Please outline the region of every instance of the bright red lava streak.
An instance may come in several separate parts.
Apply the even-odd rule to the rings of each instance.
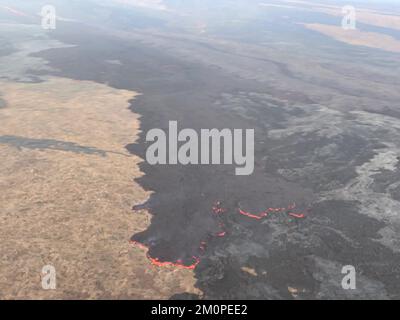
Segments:
[[[301,213],[296,213],[290,212],[289,215],[296,218],[305,218],[305,215]]]
[[[200,262],[200,259],[197,257],[193,256],[193,258],[195,261],[193,264],[188,266],[181,263],[183,262],[179,261],[175,262],[177,263],[169,262],[162,262],[157,259],[158,258],[153,258],[149,257],[149,259],[153,265],[160,267],[170,266],[177,267],[185,269],[194,270]]]
[[[238,210],[240,214],[248,217],[253,219],[260,220],[265,217],[270,213],[275,213],[288,211],[292,210],[296,208],[296,204],[291,204],[293,205],[290,205],[286,208],[269,208],[265,211],[260,213],[261,214],[253,214],[249,212],[245,211],[240,208],[238,208]],[[301,213],[298,213],[290,212],[287,214],[295,218],[305,218],[305,214]]]
[[[150,262],[154,265],[160,267],[165,267],[169,266],[176,267],[184,269],[194,270],[200,262],[200,258],[193,256],[194,262],[193,264],[189,265],[185,265],[179,260],[175,262],[163,261],[161,261],[157,258],[153,258],[148,255],[148,253],[146,253],[146,255]],[[148,252],[149,248],[145,245],[139,242],[132,240],[131,239],[130,243],[136,245],[141,248],[146,250]]]
[[[268,215],[267,214],[266,212],[264,212],[259,215],[252,214],[248,212],[244,211],[243,210],[239,208],[239,213],[250,218],[259,220]]]
[[[149,249],[147,246],[137,241],[132,240],[129,242],[140,247],[146,251],[146,255],[152,265],[159,267],[175,267],[184,269],[193,270],[198,266],[201,260],[197,255],[192,257],[194,261],[191,265],[186,265],[180,260],[175,262],[165,261],[161,261],[157,258],[150,257],[148,253]],[[260,220],[266,217],[271,213],[277,213],[288,212],[287,214],[295,218],[305,218],[305,215],[302,213],[295,213],[290,211],[296,208],[296,204],[292,204],[285,208],[269,208],[259,214],[254,214],[245,211],[240,208],[238,210],[240,214],[248,217],[253,219]],[[218,216],[228,211],[223,208],[220,201],[216,201],[212,208],[212,212],[217,216]],[[217,237],[224,237],[226,234],[225,227],[224,223],[220,219],[219,224],[221,231],[213,236]],[[201,241],[199,248],[203,253],[206,249],[207,245],[207,241]]]
[[[131,240],[130,243],[138,246],[147,251],[146,255],[150,262],[154,265],[160,267],[175,267],[184,269],[193,270],[197,267],[200,262],[201,261],[199,257],[195,256],[191,257],[194,259],[194,263],[190,265],[186,265],[180,260],[175,262],[165,261],[161,261],[157,258],[150,257],[148,253],[149,249],[147,246],[137,241]],[[222,208],[220,201],[216,201],[211,209],[213,213],[218,216],[226,212],[226,209]],[[226,231],[224,231],[225,226],[220,220],[218,224],[222,230],[214,236],[219,237],[223,237],[226,235]],[[202,240],[199,246],[199,249],[204,252],[207,246],[207,242]]]

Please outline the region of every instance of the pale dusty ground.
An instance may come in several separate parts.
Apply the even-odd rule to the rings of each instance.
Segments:
[[[14,136],[33,139],[53,139],[108,151],[107,155],[79,153],[73,150],[59,150],[20,148],[0,142],[0,248],[0,298],[5,299],[49,299],[138,298],[167,298],[176,293],[185,292],[195,292],[193,271],[167,268],[160,269],[150,264],[143,250],[129,244],[130,236],[147,228],[151,218],[147,212],[133,213],[130,207],[145,200],[149,196],[133,179],[141,175],[137,165],[140,159],[127,153],[124,146],[137,138],[139,124],[138,117],[128,109],[129,102],[137,93],[114,89],[97,83],[59,78],[49,78],[47,82],[35,84],[0,82],[0,93],[8,106],[0,110],[0,136]],[[57,290],[44,291],[41,286],[41,272],[43,265],[54,265],[57,272]]]
[[[358,30],[345,30],[340,26],[336,26],[314,23],[316,24],[304,24],[307,28],[316,31],[340,41],[343,42],[354,45],[363,46],[393,52],[400,53],[400,41],[390,36],[379,33],[371,32],[365,32]]]

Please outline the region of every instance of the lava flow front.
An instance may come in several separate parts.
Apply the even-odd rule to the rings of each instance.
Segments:
[[[200,254],[196,254],[192,256],[193,260],[193,263],[189,265],[184,264],[182,260],[178,260],[174,262],[168,261],[162,261],[158,258],[154,258],[149,255],[149,248],[144,244],[134,240],[131,240],[130,243],[134,245],[138,246],[146,250],[147,259],[148,258],[152,265],[159,267],[175,267],[185,269],[194,270],[198,266],[201,261]],[[270,214],[275,213],[285,213],[290,216],[298,219],[305,218],[305,214],[292,212],[292,210],[296,208],[296,204],[292,204],[287,207],[275,208],[269,208],[257,214],[251,213],[238,208],[238,212],[242,215],[252,219],[260,220],[266,217]],[[225,237],[227,233],[225,225],[222,221],[221,215],[226,213],[227,209],[223,208],[221,201],[216,201],[212,207],[211,211],[218,222],[218,226],[220,231],[211,236],[219,238]],[[205,253],[207,246],[207,240],[201,240],[198,248],[200,253]],[[141,207],[137,209],[143,209]]]

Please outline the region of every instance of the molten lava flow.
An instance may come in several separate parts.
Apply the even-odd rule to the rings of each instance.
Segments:
[[[296,208],[296,204],[295,203],[285,208],[269,208],[266,210],[258,214],[254,214],[243,210],[241,208],[237,208],[240,214],[248,217],[253,219],[260,220],[265,217],[267,217],[269,213],[278,213],[287,212],[291,216],[297,218],[305,218],[305,214],[301,213],[288,212],[289,211],[290,211]]]
[[[193,270],[197,267],[201,260],[198,256],[191,256],[194,260],[193,264],[189,265],[185,265],[181,260],[175,262],[165,261],[161,261],[157,258],[153,258],[148,254],[149,248],[145,245],[141,243],[131,239],[130,243],[134,245],[138,246],[147,251],[146,255],[150,262],[154,265],[160,267],[175,267],[185,269]],[[223,208],[220,201],[216,201],[212,207],[212,212],[217,216],[219,220],[218,224],[221,231],[216,234],[215,237],[224,237],[226,234],[225,227],[224,223],[220,220],[219,216],[227,211],[227,210]],[[204,240],[200,242],[199,249],[202,253],[205,251],[208,243]],[[143,209],[141,206],[137,206],[132,209],[137,210]]]
[[[296,213],[290,212],[289,215],[296,218],[305,218],[305,215],[302,213]]]
[[[181,260],[179,260],[176,262],[175,263],[171,262],[161,262],[159,259],[155,258],[148,257],[152,264],[156,266],[161,267],[170,266],[177,267],[185,269],[194,270],[200,262],[200,260],[198,257],[194,256],[193,257],[193,258],[195,262],[192,264],[188,266],[183,264]]]
[[[238,208],[240,214],[244,215],[250,218],[259,220],[266,216],[267,216],[267,213],[266,212],[262,212],[262,213],[258,215],[252,214],[248,212],[244,211],[243,210],[239,208],[239,210]]]
[[[146,250],[146,255],[152,265],[159,267],[175,267],[185,269],[194,270],[198,266],[201,261],[200,257],[196,255],[192,256],[194,262],[190,265],[185,265],[182,260],[177,260],[176,262],[166,261],[161,261],[157,258],[150,257],[149,253],[149,248],[145,245],[137,241],[131,240],[131,243],[140,247]],[[290,216],[297,218],[304,218],[306,214],[300,213],[296,213],[292,211],[296,208],[296,204],[292,204],[285,208],[269,208],[262,212],[258,214],[254,214],[245,211],[240,208],[238,210],[240,214],[248,217],[253,219],[260,220],[266,217],[272,213],[281,213],[286,212]],[[216,201],[213,205],[211,210],[216,217],[220,231],[212,236],[217,237],[223,237],[227,234],[225,225],[221,219],[221,215],[228,211],[222,207],[222,203],[220,201]],[[200,253],[205,253],[207,246],[207,241],[204,240],[200,242],[198,249]],[[137,210],[143,209],[143,206],[137,206],[136,209]]]
[[[191,257],[194,259],[194,263],[190,265],[184,265],[182,261],[180,260],[179,260],[175,262],[164,261],[160,261],[158,258],[154,258],[150,257],[148,253],[149,249],[147,246],[139,242],[132,240],[129,242],[147,251],[146,255],[150,262],[154,265],[160,267],[165,267],[169,266],[176,267],[184,269],[194,270],[200,262],[200,258],[199,258],[195,256]]]
[[[226,209],[222,208],[222,205],[220,201],[216,201],[213,206],[212,209],[212,211],[216,214],[222,214],[226,212]]]

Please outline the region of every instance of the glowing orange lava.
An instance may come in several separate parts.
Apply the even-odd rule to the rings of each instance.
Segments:
[[[157,258],[150,257],[148,253],[149,249],[147,246],[137,241],[131,240],[130,243],[140,247],[146,251],[146,255],[152,265],[159,267],[175,267],[184,269],[193,270],[198,266],[201,261],[200,257],[195,255],[192,256],[194,262],[190,265],[185,265],[182,260],[177,260],[176,262],[166,261],[161,261]],[[305,214],[301,213],[297,213],[290,211],[296,208],[296,204],[292,204],[285,208],[270,208],[258,214],[254,214],[245,211],[240,208],[238,210],[240,214],[248,217],[253,219],[260,220],[266,217],[271,213],[281,213],[286,212],[289,216],[300,219],[301,218],[305,218]],[[214,233],[214,237],[223,237],[227,234],[226,230],[225,225],[221,220],[220,215],[228,211],[222,207],[222,203],[220,201],[216,201],[212,207],[212,212],[217,216],[219,228],[222,230],[215,234]],[[204,240],[200,242],[199,249],[201,252],[205,252],[208,243]]]
[[[160,267],[170,266],[177,267],[185,269],[194,270],[200,262],[200,260],[198,257],[194,256],[193,257],[194,261],[195,261],[192,265],[188,265],[188,266],[183,264],[182,261],[178,261],[174,263],[172,262],[162,262],[158,259],[149,257],[149,259],[153,265]]]
[[[148,253],[149,249],[147,246],[139,242],[130,239],[130,243],[139,247],[145,250],[146,250],[146,255],[150,262],[154,265],[158,267],[176,267],[184,269],[194,270],[200,262],[200,258],[195,256],[191,257],[194,259],[194,263],[190,265],[186,265],[180,260],[179,260],[175,262],[165,261],[161,261],[157,258],[154,258],[150,257]]]
[[[180,260],[175,262],[167,261],[161,261],[157,258],[153,258],[148,254],[149,248],[145,245],[137,241],[131,240],[130,243],[137,246],[142,248],[142,249],[146,250],[146,255],[150,262],[154,265],[160,267],[175,267],[185,269],[193,270],[197,267],[200,262],[200,257],[194,255],[192,257],[194,261],[191,265],[186,265]],[[226,209],[222,208],[222,205],[220,201],[216,201],[212,207],[212,212],[218,216],[226,212]],[[218,224],[221,230],[221,231],[216,234],[215,237],[223,237],[226,235],[225,226],[222,221],[219,221]],[[207,241],[200,241],[199,249],[202,253],[206,250],[207,246]]]
[[[296,213],[290,212],[289,215],[296,218],[305,218],[305,215],[302,213]]]
[[[296,204],[295,203],[291,205],[290,205],[286,208],[269,208],[266,210],[258,214],[254,214],[243,210],[241,208],[237,208],[240,214],[248,217],[253,219],[260,220],[265,217],[267,217],[269,213],[273,213],[286,212],[291,216],[295,218],[305,218],[305,214],[301,213],[299,213],[287,212],[296,208]]]
[[[258,215],[252,214],[248,212],[244,211],[243,210],[239,208],[239,213],[250,218],[259,220],[268,215],[267,214],[266,212],[262,212],[262,213]]]

